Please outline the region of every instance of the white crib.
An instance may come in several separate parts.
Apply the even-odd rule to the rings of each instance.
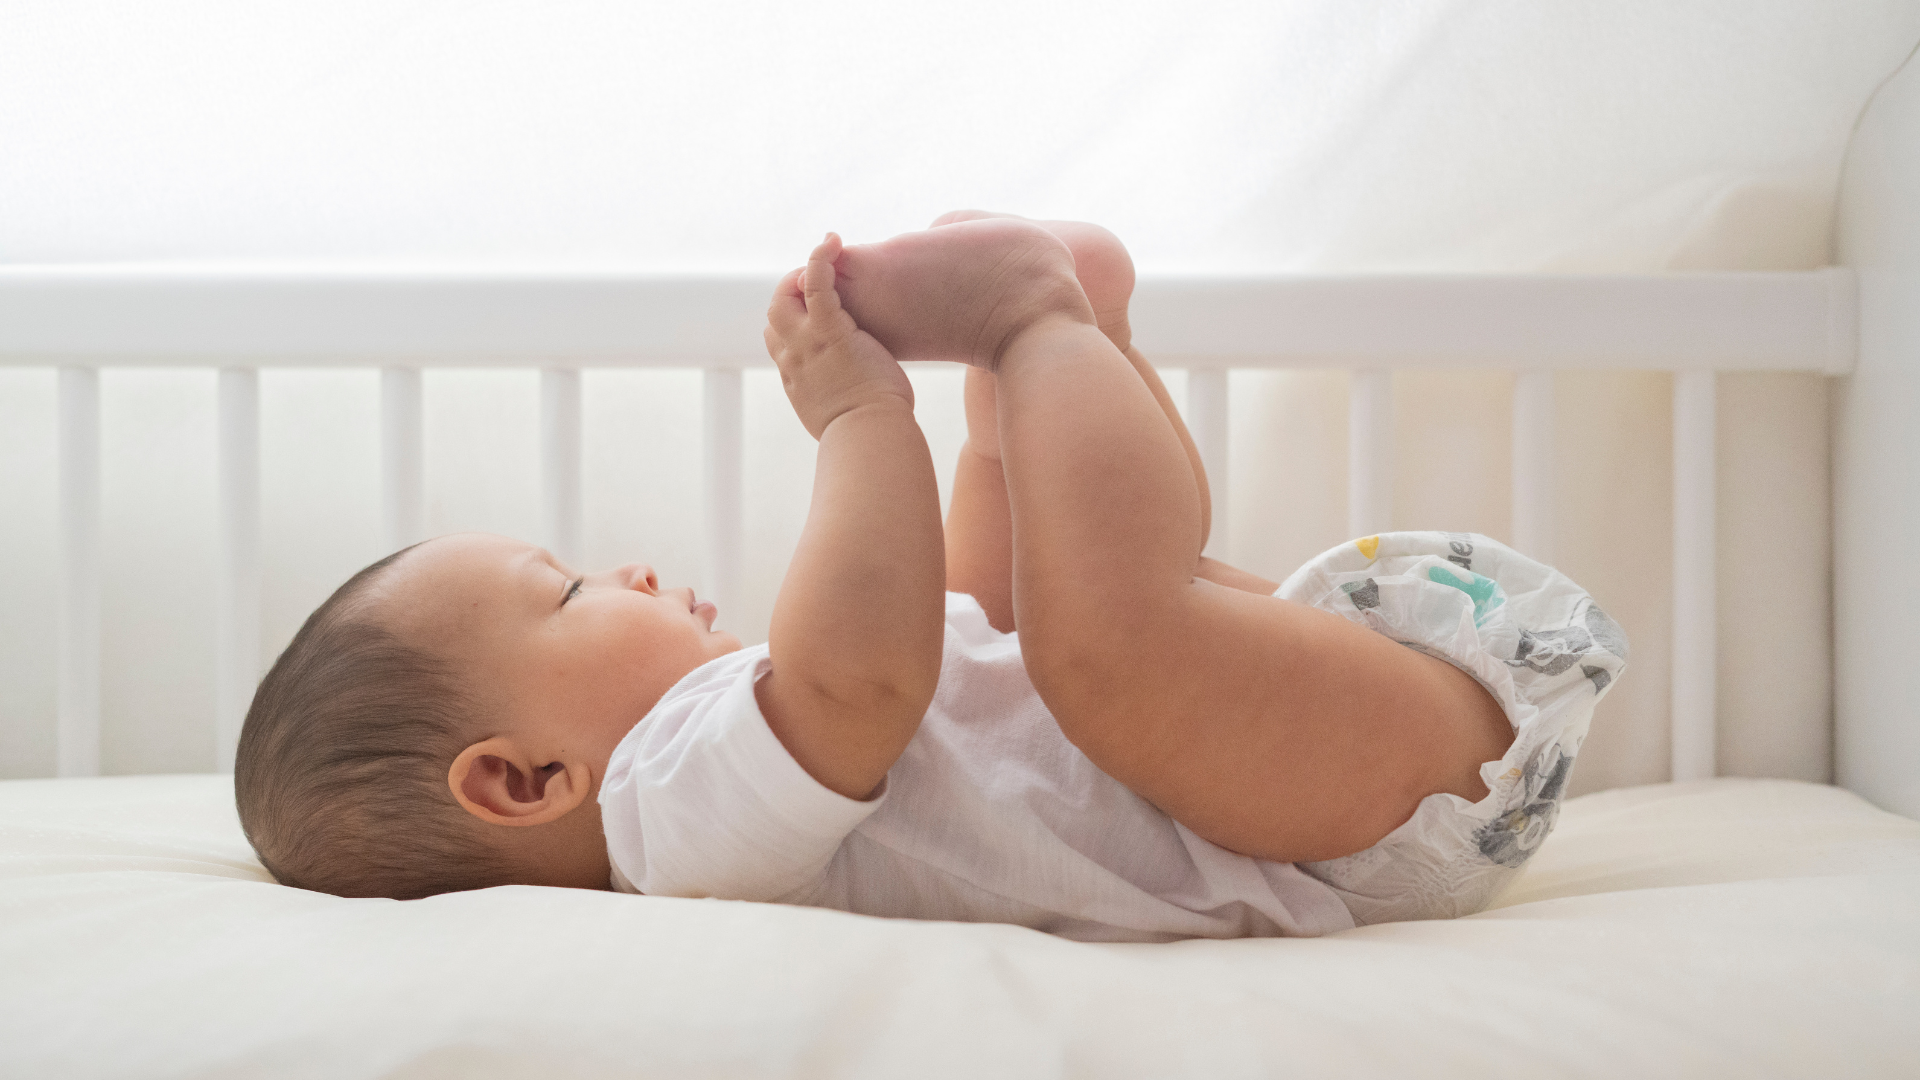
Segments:
[[[1551,558],[1554,373],[1604,366],[1675,371],[1673,776],[1680,781],[1572,799],[1554,836],[1489,911],[1454,921],[1376,925],[1317,939],[1094,946],[1013,927],[881,920],[816,909],[517,887],[399,902],[322,897],[273,884],[244,845],[224,776],[99,777],[99,368],[185,362],[219,368],[220,535],[218,761],[227,761],[261,656],[258,371],[267,365],[380,367],[386,543],[418,539],[422,528],[421,369],[443,364],[541,367],[546,540],[565,555],[581,537],[581,368],[600,364],[704,368],[708,591],[726,599],[742,564],[742,367],[754,364],[767,281],[551,274],[13,267],[0,270],[0,364],[59,366],[61,571],[58,778],[0,782],[0,1072],[60,1076],[1276,1076],[1912,1076],[1920,1053],[1920,824],[1832,786],[1714,776],[1715,372],[1808,371],[1847,376],[1834,408],[1838,780],[1889,810],[1920,815],[1920,625],[1888,606],[1912,607],[1917,583],[1897,542],[1920,527],[1920,71],[1909,66],[1859,128],[1843,193],[1839,268],[1811,272],[1640,277],[1466,277],[1143,281],[1134,314],[1143,351],[1189,374],[1189,419],[1217,485],[1225,465],[1228,370],[1278,366],[1346,368],[1350,378],[1351,533],[1381,528],[1394,464],[1384,450],[1394,368],[1501,365],[1516,371],[1514,529],[1518,544]]]
[[[58,732],[59,775],[99,772],[99,367],[184,364],[218,367],[221,557],[217,596],[216,762],[228,763],[261,665],[257,371],[264,367],[380,366],[385,532],[389,550],[423,538],[421,369],[436,366],[542,367],[542,453],[546,543],[565,559],[577,559],[582,531],[580,368],[587,366],[696,366],[703,369],[707,596],[734,596],[741,559],[741,367],[769,364],[755,349],[769,282],[754,278],[666,279],[604,272],[591,275],[331,269],[0,267],[0,363],[58,365],[62,583]],[[1349,371],[1349,532],[1358,537],[1391,528],[1393,369],[1509,368],[1515,371],[1513,543],[1552,560],[1554,371],[1645,368],[1675,372],[1673,778],[1707,778],[1714,771],[1714,373],[1721,371],[1850,372],[1855,349],[1856,305],[1852,272],[1836,267],[1814,272],[1580,277],[1480,276],[1143,280],[1134,303],[1140,345],[1162,365],[1188,368],[1189,421],[1217,490],[1226,490],[1227,371],[1232,368],[1340,368]]]

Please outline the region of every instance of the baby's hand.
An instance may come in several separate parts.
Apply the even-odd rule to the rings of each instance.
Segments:
[[[778,285],[767,315],[769,324],[764,335],[768,351],[779,367],[788,398],[808,432],[818,440],[834,418],[875,401],[899,401],[911,409],[913,402],[912,386],[894,356],[842,309],[836,286],[836,263],[843,247],[839,235],[832,233],[813,251],[806,267],[788,274]]]

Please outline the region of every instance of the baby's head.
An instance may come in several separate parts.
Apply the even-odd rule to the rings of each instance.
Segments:
[[[607,888],[608,866],[596,795],[613,748],[675,681],[707,661],[741,647],[735,636],[711,630],[715,611],[686,589],[661,591],[650,567],[635,563],[599,574],[577,575],[539,547],[489,534],[461,534],[428,541],[387,557],[356,574],[312,614],[262,681],[246,719],[235,765],[236,798],[243,827],[266,867],[285,884],[347,896],[413,897],[512,883]]]

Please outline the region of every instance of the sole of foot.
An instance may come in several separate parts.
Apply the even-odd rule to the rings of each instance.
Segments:
[[[877,244],[847,246],[835,263],[840,300],[859,326],[879,340],[900,360],[950,360],[993,369],[1004,346],[1019,330],[1046,315],[1065,312],[1093,324],[1095,316],[1075,273],[1074,257],[1064,242],[1040,225],[1015,218],[981,218],[896,237]]]

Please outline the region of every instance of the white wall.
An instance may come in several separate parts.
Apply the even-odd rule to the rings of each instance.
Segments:
[[[1840,205],[1839,253],[1860,274],[1860,358],[1855,374],[1841,382],[1835,405],[1836,770],[1836,780],[1890,810],[1920,818],[1920,562],[1910,554],[1920,530],[1920,61],[1912,60],[1882,89],[1864,117],[1847,158]]]

